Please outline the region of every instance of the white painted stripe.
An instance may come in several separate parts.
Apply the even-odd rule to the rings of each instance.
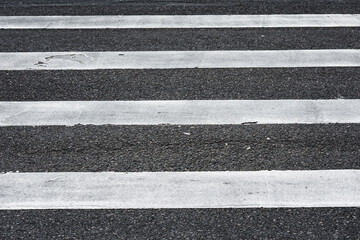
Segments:
[[[164,69],[187,68],[275,68],[279,67],[283,68],[300,67],[360,67],[360,49],[337,49],[335,50],[276,50],[254,51],[149,51],[127,52],[4,52],[0,53],[0,70],[65,70],[106,69]]]
[[[138,28],[270,28],[293,27],[360,27],[360,14],[296,14],[294,15],[146,15],[124,16],[0,16],[0,29],[92,29],[115,28],[120,28],[124,29],[131,28],[135,29]]]
[[[237,172],[154,172],[124,173],[106,172],[96,173],[84,172],[28,173],[14,173],[0,174],[0,209],[90,209],[113,208],[238,208],[261,207],[269,208],[278,207],[360,207],[360,170],[318,170],[314,171],[271,171]]]
[[[9,126],[62,125],[88,124],[101,125],[105,124],[126,125],[145,125],[168,124],[193,125],[200,124],[240,124],[250,122],[255,122],[259,124],[293,124],[297,123],[310,124],[333,123],[360,123],[360,99],[352,100],[187,100],[165,101],[69,101],[19,102],[0,102],[0,126]]]

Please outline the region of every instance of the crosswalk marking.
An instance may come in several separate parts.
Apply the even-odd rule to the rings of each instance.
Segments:
[[[145,51],[123,52],[4,52],[0,53],[0,70],[71,70],[102,69],[167,69],[190,68],[275,68],[314,67],[360,67],[360,49],[330,49],[328,50],[276,50],[254,51]]]
[[[231,0],[227,1],[179,0],[146,1],[132,0],[98,0],[84,1],[62,0],[2,0],[0,22],[0,179],[0,239],[145,239],[359,239],[360,187],[359,135],[360,131],[360,40],[360,1],[356,0]]]
[[[0,210],[38,209],[165,208],[264,208],[291,207],[360,207],[360,170],[340,169],[334,170],[279,171],[179,172],[44,172],[0,174]],[[45,126],[86,124],[99,125],[148,125],[169,124],[173,125],[278,124],[327,124],[331,123],[360,124],[360,99],[279,100],[164,100],[142,101],[68,101],[0,102],[0,127],[19,126]],[[249,50],[191,51],[131,51],[81,52],[72,49],[68,52],[0,52],[0,71],[15,70],[86,70],[109,69],[164,69],[215,68],[300,68],[323,67],[360,67],[360,49]],[[0,29],[78,29],[120,29],[241,28],[255,28],[255,32],[262,28],[299,28],[360,27],[360,14],[280,14],[274,15],[141,15],[119,16],[0,16]],[[189,132],[183,132],[184,136],[190,136]]]
[[[341,123],[360,123],[360,99],[346,100],[341,99],[337,100],[182,100],[172,101],[168,100],[162,101],[54,101],[32,102],[0,102],[0,126],[12,126],[59,125],[91,124],[98,125],[108,124],[127,125],[182,124],[186,125],[209,124],[245,124],[249,123],[266,124],[293,124],[297,123],[308,124]]]
[[[0,174],[0,209],[89,209],[112,208],[236,208],[263,207],[267,208],[280,207],[360,207],[360,188],[358,184],[360,180],[360,170],[316,170],[312,171],[284,171],[200,172],[134,172],[130,173],[114,172],[99,172],[95,173],[75,172],[29,173],[12,173]]]
[[[266,28],[293,27],[360,27],[360,14],[291,14],[289,15],[146,15],[124,16],[30,16],[0,16],[0,29],[78,29],[127,28],[225,28]]]

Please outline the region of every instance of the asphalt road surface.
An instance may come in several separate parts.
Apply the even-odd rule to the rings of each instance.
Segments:
[[[1,208],[1,200],[8,192],[1,184],[1,175],[6,173],[79,172],[177,172],[200,171],[329,170],[360,169],[360,121],[347,124],[298,124],[184,125],[85,125],[80,123],[74,126],[0,126],[0,239],[355,239],[360,239],[360,205],[336,207],[297,207],[265,208],[261,207],[231,208],[216,207],[172,209],[19,209],[9,210]],[[0,102],[27,101],[95,101],[182,100],[230,100],[339,99],[360,99],[360,66],[346,67],[274,68],[99,69],[91,70],[0,70]],[[0,52],[59,52],[154,51],[279,50],[360,49],[360,27],[259,28],[139,29],[0,29]],[[356,0],[236,0],[223,1],[177,0],[168,1],[74,0],[0,0],[0,16],[91,15],[245,15],[272,14],[360,14],[360,2]],[[357,181],[357,192],[360,187]],[[336,196],[340,199],[347,196]]]

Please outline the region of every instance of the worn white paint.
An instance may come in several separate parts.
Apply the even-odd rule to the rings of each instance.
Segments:
[[[262,207],[266,208],[283,207],[360,207],[360,170],[318,170],[316,171],[270,171],[238,172],[136,172],[130,173],[100,172],[96,173],[92,172],[14,173],[0,174],[0,209],[90,209],[113,208],[241,208]]]
[[[303,67],[360,67],[360,49],[332,49],[330,50],[275,50],[253,51],[144,51],[122,52],[4,52],[0,53],[0,70],[61,70],[110,69],[158,69],[193,68],[280,68]]]
[[[19,102],[0,102],[0,126],[64,125],[87,124],[101,125],[106,124],[129,125],[182,124],[186,125],[207,124],[240,124],[250,122],[255,122],[259,124],[293,124],[297,123],[310,124],[337,123],[360,123],[360,99],[346,100],[341,99],[337,100],[180,100],[172,101],[168,100],[162,101],[65,101]]]
[[[125,29],[130,28],[134,29],[143,28],[271,28],[294,27],[360,27],[360,14],[293,14],[291,15],[146,15],[124,16],[0,16],[0,29],[97,29],[110,28]]]

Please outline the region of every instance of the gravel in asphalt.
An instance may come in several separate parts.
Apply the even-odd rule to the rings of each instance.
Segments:
[[[0,128],[0,172],[18,171],[22,172],[111,171],[130,172],[153,171],[242,171],[265,170],[304,170],[327,169],[360,169],[360,152],[360,124],[320,124],[318,125],[245,125],[189,126],[84,126],[64,127],[60,126],[46,127],[6,127]]]
[[[308,208],[288,209],[164,209],[112,210],[39,210],[17,211],[0,211],[0,218],[2,222],[0,226],[0,238],[9,240],[26,239],[315,239],[360,239],[359,223],[360,213],[360,208]]]
[[[0,101],[60,101],[111,100],[214,100],[247,99],[251,100],[260,99],[266,100],[271,99],[336,99],[340,98],[355,99],[360,98],[360,87],[359,68],[293,68],[253,69],[200,69],[136,70],[99,70],[77,71],[0,71],[0,77],[2,85],[0,89]]]
[[[301,49],[356,49],[360,48],[360,28],[252,28],[248,29],[106,29],[96,30],[98,29],[46,30],[41,29],[33,30],[0,30],[0,52],[35,52],[58,51],[159,51],[176,50],[180,51],[223,50],[278,50]]]
[[[97,0],[85,1],[59,0],[55,1],[51,0],[0,0],[0,15],[136,15],[175,14],[173,15],[188,14],[249,14],[294,14],[298,13],[305,14],[316,14],[325,13],[329,14],[334,13],[338,14],[345,13],[352,14],[350,13],[358,14],[360,11],[360,6],[357,0],[277,0],[270,1],[268,0],[225,0],[221,1],[215,0],[155,0],[151,1],[129,0]]]

